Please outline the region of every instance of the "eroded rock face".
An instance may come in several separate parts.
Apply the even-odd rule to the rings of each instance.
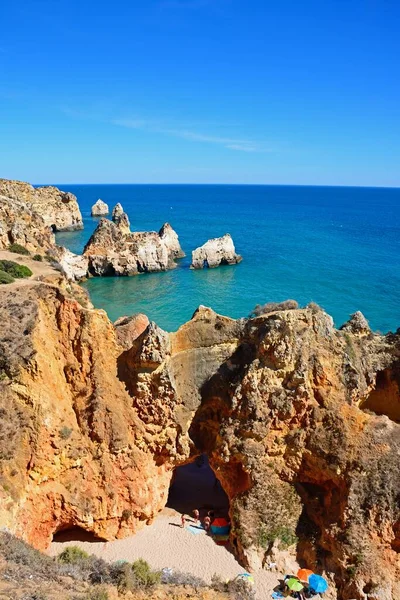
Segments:
[[[114,330],[104,311],[87,310],[54,285],[38,284],[24,287],[17,296],[7,289],[1,294],[0,321],[0,465],[4,486],[0,488],[0,525],[5,526],[37,547],[45,548],[55,531],[77,525],[103,538],[122,537],[151,519],[166,502],[171,472],[165,460],[157,464],[148,442],[156,443],[156,437],[141,421],[124,386],[116,376],[118,355],[122,351],[117,344]]]
[[[161,228],[159,232],[160,238],[166,246],[171,256],[176,259],[184,257],[185,255],[180,245],[177,233],[173,229],[169,223],[165,223]]]
[[[93,275],[136,275],[140,273],[160,271],[164,271],[176,267],[174,259],[177,255],[176,245],[177,235],[171,228],[167,236],[163,238],[155,232],[130,232],[128,216],[123,211],[122,207],[116,211],[117,205],[113,212],[113,221],[101,219],[95,231],[89,240],[84,250],[84,254],[89,260],[89,272]]]
[[[214,268],[223,265],[230,265],[239,263],[242,259],[241,255],[236,254],[234,245],[230,234],[226,234],[222,237],[208,240],[205,244],[192,252],[192,261],[191,268],[195,269],[210,268]]]
[[[70,193],[64,192],[53,186],[49,186],[36,188],[29,184],[24,182],[2,179],[0,179],[0,194],[13,200],[19,201],[25,204],[33,211],[40,215],[43,219],[46,225],[50,227],[55,231],[82,229],[83,225],[82,218],[76,197]]]
[[[59,264],[66,278],[73,281],[79,281],[86,278],[88,274],[88,260],[86,256],[76,254],[72,252],[64,247],[57,246],[48,252],[49,255],[53,257]]]
[[[119,218],[124,212],[122,205],[119,203],[117,203],[114,207],[112,213],[112,219],[114,222],[118,221]]]
[[[57,529],[76,525],[107,539],[131,534],[165,505],[172,469],[204,451],[231,501],[232,544],[243,561],[255,565],[270,545],[297,540],[297,555],[310,567],[325,572],[337,582],[339,598],[365,600],[368,590],[381,590],[397,600],[400,499],[400,425],[394,419],[363,410],[363,403],[375,390],[379,373],[397,373],[400,360],[400,335],[384,336],[335,330],[328,314],[307,309],[274,312],[248,320],[229,320],[202,306],[176,333],[169,334],[140,317],[111,325],[103,311],[87,310],[54,286],[25,286],[25,296],[2,294],[0,364],[1,460],[0,524],[43,548]],[[379,379],[379,394],[384,394],[384,379]]]
[[[105,216],[109,214],[109,208],[107,204],[103,201],[100,199],[98,199],[91,209],[91,215],[94,216]]]
[[[41,216],[37,213],[29,206],[21,201],[0,195],[0,249],[6,249],[11,244],[16,243],[22,245],[30,251],[40,253],[44,252],[54,245],[55,241],[54,235]]]

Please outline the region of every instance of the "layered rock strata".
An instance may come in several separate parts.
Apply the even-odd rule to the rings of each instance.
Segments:
[[[100,199],[98,199],[91,209],[91,215],[94,216],[105,216],[109,214],[109,208],[107,204],[103,201]]]
[[[20,200],[12,199],[0,195],[0,249],[6,249],[11,244],[19,244],[33,252],[44,252],[55,245],[55,241],[54,234],[46,224],[43,218],[29,206]]]
[[[250,320],[231,320],[203,307],[175,333],[168,334],[142,317],[124,318],[113,327],[104,312],[87,309],[55,285],[24,286],[19,295],[6,290],[0,298],[0,467],[0,525],[42,548],[56,531],[78,526],[107,540],[135,532],[140,525],[149,522],[166,503],[173,468],[205,451],[231,502],[232,545],[245,563],[255,566],[274,543],[296,543],[298,559],[328,576],[338,586],[338,598],[366,600],[372,590],[380,590],[380,598],[398,598],[400,531],[400,415],[390,410],[400,398],[400,334],[374,335],[369,331],[335,330],[330,317],[316,308],[273,312]]]
[[[169,225],[165,224],[159,233],[153,232],[131,232],[128,218],[120,204],[113,209],[112,221],[101,219],[96,229],[84,249],[84,254],[89,262],[89,271],[91,275],[101,276],[108,275],[136,275],[140,273],[162,271],[175,268],[174,259],[183,255],[177,235]]]
[[[207,241],[204,245],[196,249],[192,253],[192,259],[191,268],[193,269],[214,268],[223,265],[232,265],[241,262],[242,257],[236,253],[234,244],[230,234],[226,234],[219,238],[215,238]]]
[[[64,192],[53,186],[49,186],[36,188],[29,184],[24,182],[2,179],[0,179],[0,195],[4,196],[13,200],[21,202],[28,206],[30,210],[41,216],[47,226],[56,231],[83,229],[83,224],[82,218],[76,197],[70,193]]]

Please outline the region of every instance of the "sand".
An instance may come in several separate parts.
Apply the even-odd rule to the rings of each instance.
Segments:
[[[190,529],[195,525],[194,520],[188,517],[186,527],[181,529],[181,512],[191,515],[194,508],[198,509],[202,518],[210,508],[214,511],[216,517],[227,517],[229,513],[229,500],[208,464],[207,457],[203,456],[196,462],[180,467],[175,470],[173,483],[171,487],[167,506],[150,526],[146,526],[135,535],[124,539],[107,542],[99,541],[84,541],[89,538],[72,531],[58,534],[49,551],[50,555],[57,555],[66,546],[77,545],[89,553],[110,561],[125,560],[132,562],[140,558],[145,559],[153,569],[162,569],[166,567],[179,571],[192,574],[210,584],[212,576],[216,574],[224,580],[231,579],[246,571],[238,562],[228,547],[217,545],[211,536],[207,535],[204,529],[196,529],[200,533],[194,534]],[[257,600],[268,598],[283,574],[264,570],[257,573],[253,573]]]
[[[224,580],[233,578],[245,570],[226,547],[217,545],[213,540],[204,530],[195,535],[187,528],[194,525],[189,520],[185,528],[180,528],[180,514],[171,509],[167,509],[155,519],[152,525],[147,526],[134,535],[124,539],[107,542],[70,541],[66,542],[57,541],[52,543],[48,553],[55,556],[68,546],[77,545],[87,552],[111,562],[119,560],[125,560],[132,562],[139,558],[143,558],[155,569],[161,569],[167,567],[197,576],[210,583],[213,575],[217,574]],[[272,591],[279,581],[280,574],[264,570],[253,574],[255,581],[256,597],[260,600],[270,597]]]

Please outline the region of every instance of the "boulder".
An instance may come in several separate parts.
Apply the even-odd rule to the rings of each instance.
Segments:
[[[125,212],[113,209],[113,221],[106,219],[101,219],[95,231],[89,240],[84,250],[84,255],[88,258],[90,274],[98,276],[107,275],[133,275],[148,272],[164,271],[176,267],[174,260],[175,255],[166,244],[157,232],[130,232],[129,221]]]
[[[183,258],[185,255],[180,245],[178,236],[169,223],[165,223],[161,228],[159,232],[159,235],[161,239],[167,247],[170,253],[173,258]]]
[[[98,199],[91,209],[91,215],[94,216],[104,216],[109,214],[109,208],[107,204],[103,201],[100,199]]]
[[[141,313],[138,313],[131,316],[127,316],[121,317],[114,322],[114,326],[118,343],[126,350],[129,350],[132,346],[134,342],[148,327],[150,322],[147,316]]]
[[[242,259],[241,255],[236,254],[234,244],[230,234],[225,234],[224,236],[208,240],[205,244],[192,252],[192,262],[191,267],[192,269],[213,268],[222,265],[231,265],[239,263]]]
[[[83,229],[83,224],[82,217],[76,197],[73,194],[59,190],[57,187],[50,186],[35,188],[31,185],[24,182],[4,179],[0,179],[0,194],[15,201],[23,202],[33,211],[40,215],[46,224],[55,231]]]

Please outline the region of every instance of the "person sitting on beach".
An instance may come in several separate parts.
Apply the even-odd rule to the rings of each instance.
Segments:
[[[181,517],[181,528],[184,528],[186,523],[186,519],[185,514],[182,514]]]
[[[198,509],[194,509],[193,512],[194,517],[196,525],[197,523],[198,525],[199,521],[200,514]]]
[[[204,529],[208,532],[210,530],[211,520],[209,516],[206,516],[204,519]]]

